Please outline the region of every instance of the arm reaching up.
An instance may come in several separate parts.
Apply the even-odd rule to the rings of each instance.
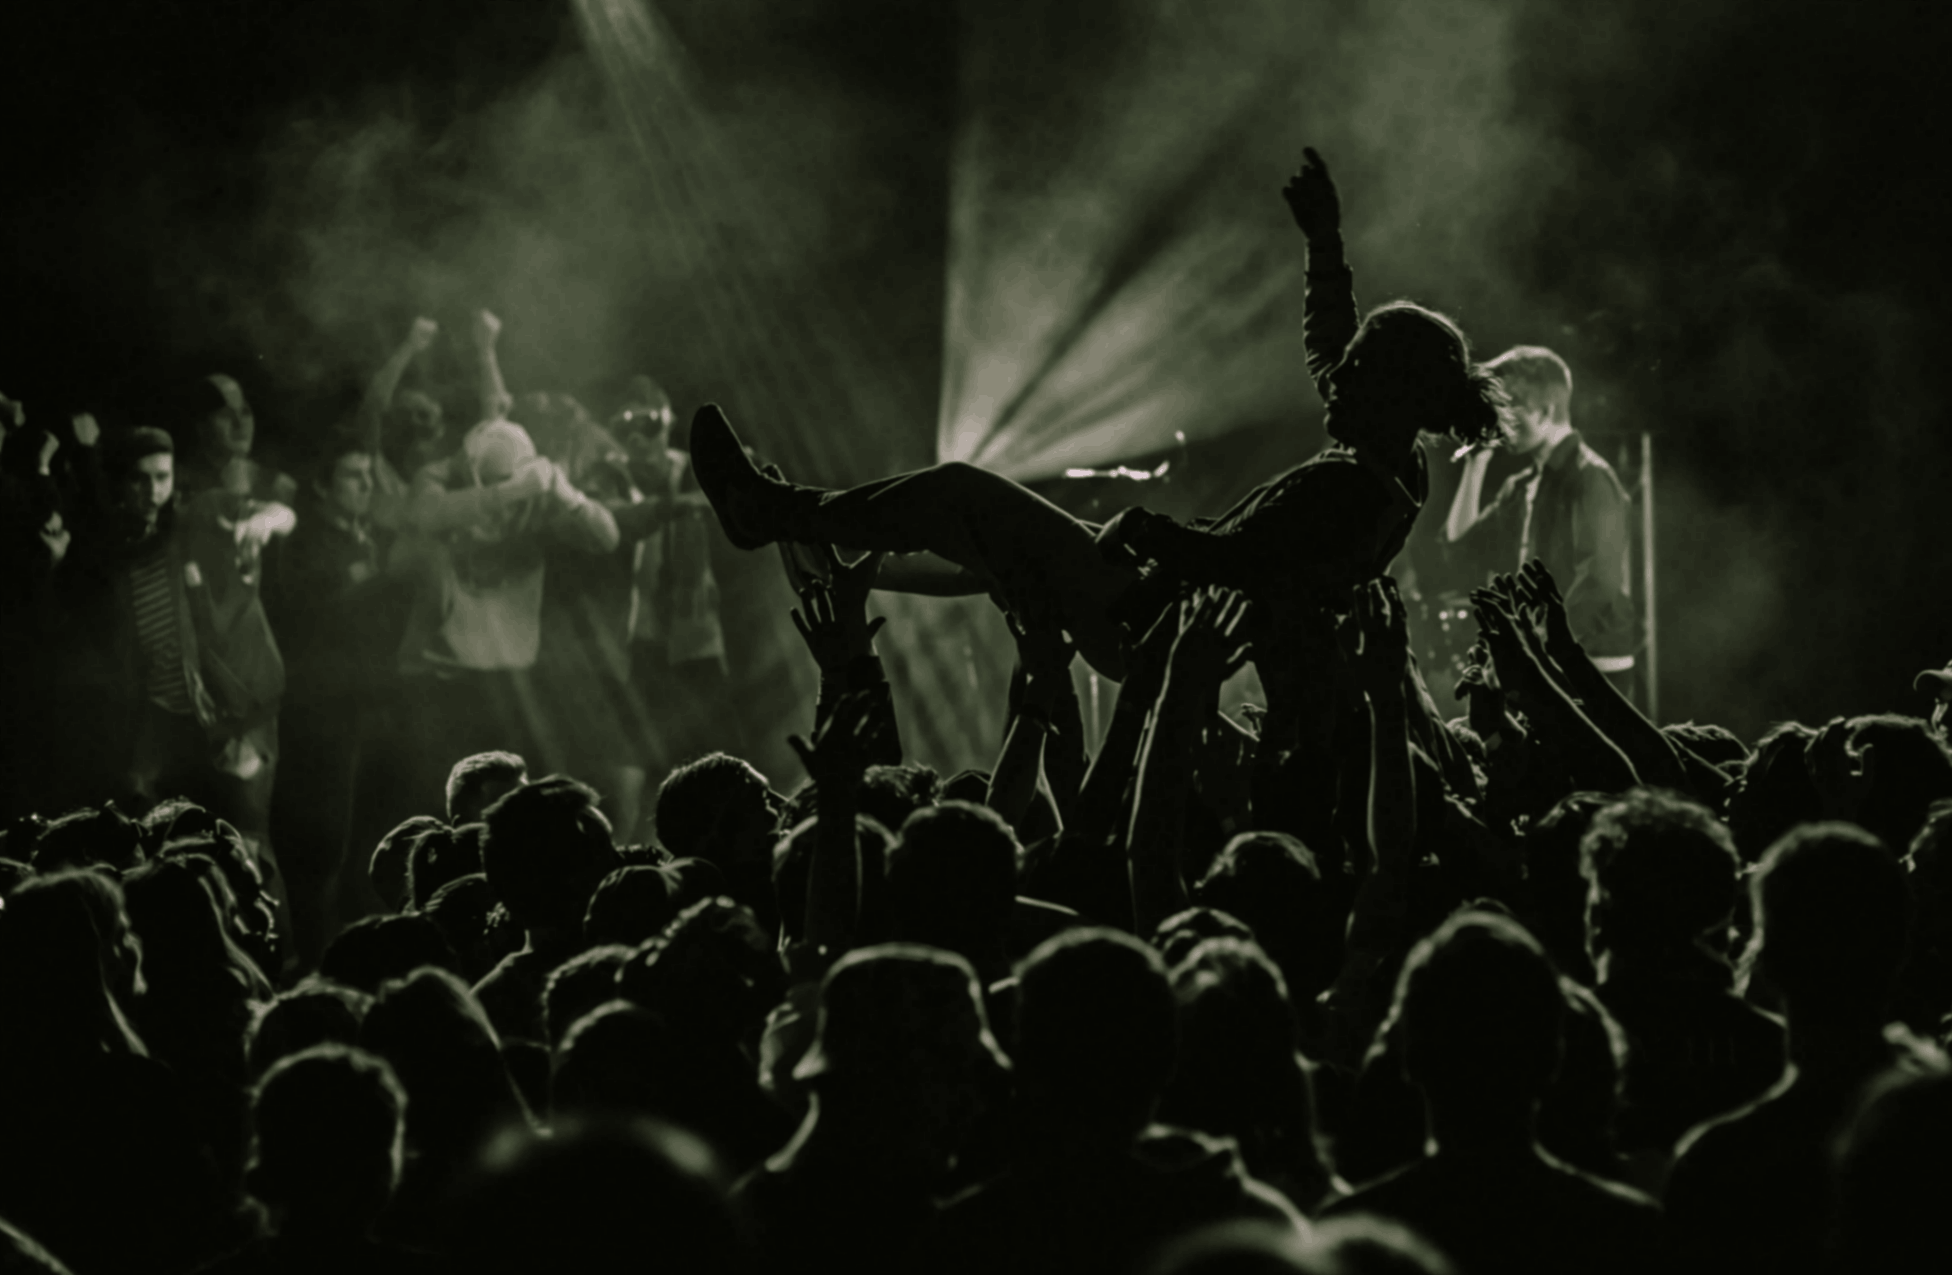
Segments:
[[[504,419],[513,406],[513,400],[504,383],[498,361],[497,344],[502,322],[491,312],[484,309],[475,313],[472,333],[478,361],[478,381],[483,419],[492,420]]]
[[[1049,626],[1036,630],[1027,629],[1015,616],[1005,615],[1014,636],[1024,674],[1023,690],[1011,714],[1005,741],[993,770],[986,803],[1021,833],[1033,803],[1041,797],[1056,803],[1045,776],[1044,761],[1047,746],[1064,733],[1064,727],[1052,716],[1061,688],[1068,692],[1070,666],[1076,650],[1061,631]],[[1050,812],[1058,830],[1062,828],[1061,808]],[[1062,741],[1063,746],[1075,747],[1075,741]]]
[[[1304,296],[1303,333],[1307,367],[1318,390],[1326,392],[1326,375],[1339,363],[1358,329],[1359,317],[1354,294],[1352,274],[1345,261],[1340,230],[1341,208],[1338,190],[1321,156],[1312,148],[1305,148],[1302,165],[1281,192],[1307,244],[1307,269]]]
[[[818,829],[809,875],[804,939],[814,952],[830,960],[846,951],[854,941],[859,919],[862,884],[856,818],[859,811],[859,791],[877,727],[877,714],[868,692],[850,692],[835,704],[833,713],[814,732],[811,742],[796,735],[787,739],[816,785]]]
[[[364,448],[377,456],[381,453],[385,413],[391,405],[400,380],[413,359],[431,346],[438,333],[438,324],[430,318],[417,317],[406,337],[381,365],[368,383],[357,412],[357,426]]]
[[[817,730],[845,694],[858,691],[872,694],[880,721],[874,737],[877,748],[869,763],[895,765],[901,762],[901,741],[885,674],[874,647],[874,638],[885,623],[885,618],[866,616],[867,597],[872,590],[882,555],[874,552],[848,565],[831,546],[821,546],[825,576],[795,576],[800,603],[789,615],[814,658],[820,675],[816,714]]]

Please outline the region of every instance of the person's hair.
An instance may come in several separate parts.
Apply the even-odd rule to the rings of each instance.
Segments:
[[[68,812],[42,825],[31,851],[31,865],[41,873],[68,867],[85,867],[99,862],[123,872],[141,864],[144,858],[141,827],[111,804],[98,808],[83,808]]]
[[[1296,1025],[1285,982],[1276,966],[1252,940],[1221,936],[1203,941],[1172,969],[1172,986],[1180,1008],[1180,1043],[1177,1068],[1160,1107],[1162,1119],[1239,1140],[1250,1169],[1263,1176],[1301,1162],[1325,1174],[1316,1152],[1313,1088],[1299,1053]]]
[[[1858,716],[1849,723],[1849,747],[1874,749],[1874,777],[1852,820],[1893,848],[1906,848],[1925,821],[1933,801],[1952,797],[1952,751],[1924,719],[1891,715]]]
[[[1021,1093],[1047,1115],[1111,1137],[1129,1137],[1145,1126],[1172,1075],[1179,1042],[1178,1008],[1168,975],[1156,951],[1132,936],[1100,926],[1068,930],[1041,943],[1020,966],[1014,1044],[1008,1051],[1015,1062]]]
[[[772,882],[782,935],[791,940],[803,938],[811,861],[818,841],[818,818],[810,816],[791,826],[791,831],[774,843]],[[868,814],[856,815],[858,853],[861,861],[861,889],[863,912],[871,916],[878,908],[886,882],[886,867],[895,842],[894,834]],[[683,860],[706,867],[713,866],[703,860]]]
[[[445,785],[445,803],[449,822],[456,825],[478,821],[494,798],[524,783],[528,778],[526,761],[519,755],[504,750],[472,754],[454,763]],[[485,795],[490,788],[497,790],[493,797]]]
[[[1758,740],[1738,782],[1726,803],[1727,821],[1743,861],[1752,864],[1758,862],[1771,845],[1797,824],[1821,818],[1819,798],[1804,761],[1807,743],[1817,735],[1815,729],[1792,721],[1775,724]]]
[[[423,911],[439,889],[450,882],[482,871],[480,842],[483,826],[477,822],[457,827],[433,826],[415,835],[409,845],[406,872],[407,886],[403,911]]]
[[[524,929],[553,928],[579,931],[595,886],[619,863],[610,831],[598,811],[599,795],[592,787],[565,776],[554,775],[525,784],[502,797],[485,812],[486,833],[482,847],[482,868],[496,894]]]
[[[715,859],[724,849],[711,844],[712,838],[722,819],[743,799],[750,784],[750,766],[743,760],[722,752],[714,752],[676,767],[660,785],[654,815],[657,841],[673,856]]]
[[[1293,996],[1312,1002],[1333,978],[1338,963],[1334,931],[1329,923],[1321,871],[1314,853],[1294,835],[1271,831],[1239,833],[1227,843],[1193,891],[1194,901],[1232,916],[1249,927],[1257,943],[1282,971]]]
[[[1255,942],[1254,932],[1249,925],[1228,913],[1210,906],[1194,906],[1161,921],[1151,937],[1151,943],[1161,954],[1163,961],[1169,970],[1176,970],[1192,951],[1210,939],[1229,938]]]
[[[1568,419],[1573,380],[1569,367],[1559,355],[1546,347],[1521,345],[1508,350],[1485,363],[1485,368],[1497,375],[1514,404],[1546,411],[1552,420]]]
[[[1612,795],[1591,791],[1575,791],[1564,796],[1526,829],[1522,841],[1528,884],[1527,925],[1564,970],[1582,970],[1586,965],[1586,904],[1590,885],[1584,873],[1581,846],[1594,815],[1615,800]]]
[[[341,427],[329,429],[321,433],[306,458],[306,474],[308,481],[308,495],[314,495],[321,490],[329,488],[335,478],[340,462],[348,456],[373,456],[365,437],[356,429]]]
[[[175,447],[171,434],[162,429],[146,426],[106,431],[100,443],[100,463],[103,473],[112,480],[123,479],[134,471],[139,461],[151,455],[161,454],[174,455]]]
[[[489,1128],[503,1119],[528,1119],[528,1109],[507,1069],[494,1028],[468,986],[448,970],[426,967],[383,985],[362,1022],[359,1045],[391,1062],[410,1098],[407,1116],[409,1140],[420,1150],[447,1154],[468,1153]]]
[[[39,1064],[107,1051],[146,1056],[148,1051],[104,979],[101,955],[102,936],[85,891],[62,885],[62,874],[28,880],[10,892],[0,915],[0,1065],[23,1061]]]
[[[505,1130],[485,1148],[451,1208],[445,1246],[456,1268],[478,1275],[529,1275],[537,1271],[610,1272],[651,1257],[660,1269],[728,1275],[745,1275],[754,1270],[750,1243],[728,1202],[729,1178],[716,1152],[699,1137],[652,1118],[594,1114],[560,1120],[547,1138],[520,1127]]]
[[[1881,1014],[1906,955],[1909,915],[1907,883],[1900,861],[1875,836],[1852,824],[1828,822],[1798,826],[1768,851],[1750,883],[1756,930],[1745,963],[1755,966],[1785,998],[1793,1019],[1800,1010]]]
[[[1868,1272],[1927,1270],[1943,1258],[1943,1203],[1952,1191],[1952,1160],[1945,1152],[1952,1139],[1952,1070],[1937,1059],[1931,1065],[1894,1068],[1867,1084],[1854,1117],[1843,1121],[1833,1151],[1836,1192],[1835,1269]]]
[[[485,875],[477,871],[450,881],[440,887],[421,911],[421,915],[432,921],[455,954],[462,974],[472,982],[477,982],[492,969],[494,962],[486,958],[488,918],[497,901]]]
[[[933,768],[923,763],[910,762],[896,765],[872,765],[864,771],[859,796],[859,810],[891,829],[899,829],[912,814],[935,804],[941,797],[942,778]]]
[[[735,1042],[761,1022],[775,1001],[776,989],[766,982],[778,967],[771,940],[761,932],[752,910],[722,896],[692,905],[674,919],[662,934],[637,947],[617,975],[618,995],[667,1019],[675,1027],[706,1039]]]
[[[382,836],[371,855],[369,865],[370,880],[381,900],[389,910],[398,910],[406,899],[408,863],[413,840],[423,831],[448,826],[437,817],[417,815],[406,819]]]
[[[605,876],[592,894],[583,921],[583,938],[590,945],[620,945],[631,948],[661,932],[678,913],[677,880],[660,868],[641,864],[619,867]]]
[[[1581,843],[1582,871],[1595,890],[1596,921],[1609,945],[1617,942],[1671,944],[1691,942],[1728,921],[1736,901],[1739,861],[1731,833],[1705,806],[1671,792],[1643,788],[1632,791],[1596,812]]]
[[[254,990],[270,991],[268,980],[232,938],[213,884],[203,879],[206,872],[216,880],[218,865],[203,855],[182,855],[156,860],[127,875],[122,884],[130,920],[143,944],[145,973],[152,985],[172,984],[205,987],[224,985],[240,1003]]]
[[[1020,846],[1008,822],[990,807],[964,802],[918,807],[902,825],[886,866],[889,939],[915,941],[951,949],[1001,936],[1016,898],[1016,872]]]
[[[1312,1222],[1305,1237],[1296,1234],[1292,1227],[1258,1219],[1217,1222],[1188,1232],[1162,1247],[1140,1271],[1142,1275],[1458,1275],[1451,1261],[1406,1226],[1376,1214],[1362,1213]]]
[[[617,973],[633,955],[633,948],[620,944],[606,944],[588,949],[557,966],[546,978],[543,996],[544,1019],[547,1041],[552,1047],[560,1044],[571,1026],[584,1016],[617,997]]]
[[[246,1181],[251,1194],[266,1204],[326,1212],[353,1225],[369,1221],[382,1211],[398,1182],[402,1166],[406,1093],[388,1062],[342,1042],[315,1045],[275,1062],[254,1089],[251,1108],[252,1140]]]
[[[422,914],[368,916],[348,926],[331,941],[321,959],[319,973],[323,978],[374,995],[387,980],[400,978],[421,967],[432,966],[451,972],[458,971],[458,960],[437,926]]]
[[[1560,1065],[1566,1002],[1556,973],[1539,943],[1515,920],[1493,913],[1467,909],[1452,916],[1432,935],[1419,942],[1402,965],[1390,1015],[1402,1031],[1405,1076],[1431,1097],[1492,1110],[1543,1097]]]
[[[356,1044],[362,1019],[373,1001],[371,994],[315,976],[257,1007],[245,1038],[248,1065],[253,1074],[261,1074],[282,1058],[322,1044]]]
[[[1421,432],[1452,437],[1462,442],[1487,443],[1504,435],[1503,413],[1510,401],[1495,372],[1473,360],[1470,341],[1459,325],[1447,315],[1407,300],[1397,300],[1375,307],[1364,317],[1344,356],[1360,352],[1380,359],[1387,368],[1413,371],[1425,393]]]

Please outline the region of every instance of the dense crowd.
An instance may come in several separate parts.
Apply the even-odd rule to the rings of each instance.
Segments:
[[[1218,517],[1183,525],[1139,509],[1090,525],[983,471],[955,464],[826,492],[759,465],[712,406],[675,449],[669,398],[639,377],[599,420],[568,395],[509,396],[493,356],[499,323],[475,317],[481,421],[455,436],[436,397],[400,385],[436,329],[423,319],[291,477],[253,458],[254,417],[236,380],[212,376],[107,431],[84,413],[56,432],[3,402],[7,812],[0,901],[0,1271],[546,1271],[1507,1272],[1883,1272],[1928,1264],[1952,1177],[1952,761],[1939,712],[1779,724],[1751,743],[1709,724],[1656,725],[1621,691],[1546,562],[1495,575],[1471,597],[1480,632],[1453,716],[1427,690],[1390,568],[1429,492],[1421,438],[1493,444],[1536,405],[1527,378],[1476,362],[1454,322],[1408,302],[1357,312],[1333,184],[1314,155],[1285,192],[1309,250],[1305,345],[1335,441]],[[876,645],[906,640],[871,614],[876,588],[993,596],[1018,645],[1003,738],[990,768],[945,775],[908,753]],[[819,685],[789,792],[742,759],[709,553],[716,535],[745,550],[782,542]],[[1103,737],[1088,737],[1071,670],[1080,659],[1120,684]],[[1266,702],[1223,714],[1220,687],[1251,662]]]

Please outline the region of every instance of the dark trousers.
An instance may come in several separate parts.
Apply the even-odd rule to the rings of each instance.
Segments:
[[[1008,595],[1032,594],[1076,640],[1080,653],[1093,668],[1116,681],[1124,677],[1121,632],[1110,612],[1134,579],[1131,571],[1108,564],[1099,552],[1092,527],[1015,482],[966,463],[946,463],[841,491],[800,490],[793,495],[786,522],[792,540],[898,553],[932,553],[990,581]]]

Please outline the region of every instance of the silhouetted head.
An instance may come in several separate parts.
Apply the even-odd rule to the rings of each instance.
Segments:
[[[146,1055],[147,1050],[128,1021],[112,989],[111,972],[104,967],[104,943],[114,941],[100,930],[87,885],[64,884],[65,873],[26,881],[9,894],[0,910],[0,1024],[0,1064],[60,1065],[67,1060],[107,1052]]]
[[[1296,997],[1312,1001],[1334,977],[1337,955],[1336,938],[1327,921],[1321,873],[1313,852],[1297,838],[1285,833],[1262,831],[1237,834],[1216,858],[1193,892],[1198,902],[1231,915],[1249,926],[1263,951],[1277,963]]]
[[[409,1096],[408,1135],[419,1150],[444,1156],[466,1154],[489,1129],[504,1120],[527,1119],[528,1111],[509,1074],[494,1031],[480,1005],[467,986],[446,969],[423,968],[403,979],[391,980],[381,988],[362,1024],[359,1045],[389,1061]]]
[[[888,936],[895,941],[921,943],[956,951],[973,960],[986,960],[1000,943],[1015,900],[1017,861],[1021,848],[1009,824],[991,808],[963,801],[920,807],[903,824],[886,866]]]
[[[1588,946],[1596,968],[1605,952],[1633,949],[1669,949],[1705,940],[1717,952],[1725,946],[1724,936],[1715,932],[1726,926],[1736,901],[1739,860],[1729,830],[1705,806],[1670,792],[1639,788],[1597,811],[1581,844],[1582,868],[1588,882]]]
[[[254,1090],[251,1111],[252,1133],[246,1188],[284,1224],[302,1219],[307,1227],[359,1236],[381,1215],[397,1186],[403,1165],[406,1094],[388,1063],[355,1047],[334,1043],[314,1046],[275,1062]]]
[[[1208,939],[1231,938],[1253,943],[1255,938],[1252,928],[1230,914],[1209,906],[1197,906],[1177,913],[1160,923],[1151,940],[1152,946],[1158,951],[1169,970],[1175,970],[1193,951]]]
[[[1914,906],[1914,932],[1921,947],[1952,950],[1952,801],[1941,801],[1934,804],[1925,824],[1913,839],[1905,858]]]
[[[528,781],[526,761],[519,755],[502,750],[469,755],[454,764],[445,785],[445,798],[448,821],[455,826],[480,821],[487,808],[502,796]]]
[[[491,971],[500,958],[491,954],[487,934],[489,916],[497,902],[484,874],[477,872],[449,881],[435,893],[420,913],[434,924],[455,955],[460,973],[470,983],[477,983]]]
[[[618,995],[665,1018],[675,1029],[712,1041],[737,1042],[758,1027],[774,1003],[777,962],[773,944],[760,929],[750,910],[724,896],[693,905],[673,921],[662,935],[638,946],[617,976]]]
[[[382,446],[387,456],[409,480],[422,467],[441,458],[446,433],[443,407],[438,400],[413,388],[397,390],[386,413]]]
[[[591,896],[603,878],[620,865],[609,822],[598,808],[600,798],[593,788],[565,776],[551,776],[523,785],[499,799],[485,813],[486,832],[482,847],[482,867],[492,888],[517,921],[527,929],[580,933]]]
[[[1758,741],[1727,804],[1727,821],[1744,863],[1757,863],[1772,844],[1797,824],[1821,818],[1820,800],[1804,763],[1806,746],[1818,733],[1812,728],[1795,722],[1783,722],[1771,728]]]
[[[767,778],[745,761],[717,751],[674,769],[660,787],[655,815],[657,839],[673,856],[703,858],[728,871],[762,865],[770,872],[772,842],[784,799],[772,789]]]
[[[1166,970],[1155,950],[1125,933],[1096,927],[1069,930],[1043,942],[1021,965],[1013,1058],[1021,1093],[1035,1119],[1109,1145],[1123,1145],[1148,1124],[1173,1072],[1178,1045],[1178,1009]]]
[[[743,1275],[752,1269],[749,1244],[728,1204],[729,1180],[715,1153],[696,1136],[646,1117],[566,1119],[546,1139],[520,1127],[503,1132],[484,1151],[458,1198],[446,1240],[455,1267],[480,1275],[528,1275],[547,1270],[589,1275],[634,1274],[650,1266],[700,1275]]]
[[[772,885],[781,936],[789,941],[803,938],[811,861],[818,839],[818,819],[810,816],[793,826],[790,832],[776,841],[773,854]],[[896,839],[892,833],[875,819],[863,813],[856,818],[856,842],[861,868],[860,888],[864,929],[878,927],[877,919],[885,909],[888,860]]]
[[[82,808],[57,817],[43,825],[31,851],[31,865],[40,872],[51,872],[66,868],[84,868],[98,863],[120,871],[131,870],[145,860],[141,827],[112,805],[99,808]]]
[[[1872,747],[1875,757],[1870,788],[1857,807],[1853,821],[1891,847],[1906,848],[1922,826],[1933,802],[1952,797],[1952,750],[1924,719],[1889,715],[1857,717],[1849,721],[1849,746],[1852,750]]]
[[[1784,998],[1793,1026],[1799,1018],[1839,1017],[1880,1022],[1906,953],[1909,918],[1907,884],[1901,863],[1877,838],[1855,825],[1831,822],[1805,825],[1795,829],[1768,851],[1750,884],[1756,927],[1747,959]]]
[[[1457,1275],[1456,1268],[1437,1250],[1401,1224],[1371,1213],[1312,1222],[1305,1235],[1297,1235],[1293,1228],[1259,1220],[1216,1223],[1187,1234],[1162,1248],[1142,1271],[1144,1275]]]
[[[320,976],[371,995],[376,993],[387,980],[401,978],[426,965],[457,973],[460,963],[435,924],[424,915],[367,916],[342,930],[328,946],[321,959]]]
[[[631,865],[616,869],[603,878],[592,895],[583,922],[583,938],[588,944],[633,947],[660,933],[678,913],[679,883],[675,876],[658,867]]]
[[[548,975],[544,991],[544,1018],[548,1041],[558,1046],[571,1026],[597,1008],[617,998],[617,974],[633,953],[633,947],[617,944],[606,944],[588,949],[560,965]]]
[[[143,427],[134,429],[109,431],[101,441],[101,466],[108,483],[105,495],[117,514],[133,529],[154,528],[174,497],[175,471],[174,444],[169,434],[160,429]]]
[[[1590,886],[1583,870],[1581,844],[1595,814],[1615,800],[1612,795],[1589,791],[1569,793],[1526,829],[1522,842],[1527,872],[1530,928],[1564,969],[1577,970],[1586,965],[1586,914]]]
[[[480,822],[456,827],[433,827],[416,834],[410,843],[407,858],[407,885],[404,911],[418,911],[424,909],[438,890],[449,882],[481,871],[480,841],[485,828]]]
[[[1402,1032],[1405,1077],[1422,1090],[1432,1111],[1466,1113],[1477,1119],[1505,1122],[1526,1120],[1545,1093],[1560,1065],[1566,1004],[1556,972],[1538,942],[1515,921],[1496,914],[1466,910],[1455,915],[1413,949],[1402,969],[1391,1014]]]
[[[245,1040],[250,1071],[261,1075],[280,1059],[322,1044],[356,1045],[361,1023],[374,998],[365,992],[321,978],[311,978],[257,1008]]]
[[[1868,1273],[1930,1270],[1944,1257],[1944,1202],[1952,1196],[1952,1161],[1945,1150],[1952,1145],[1952,1074],[1942,1064],[1925,1069],[1894,1069],[1869,1084],[1855,1119],[1844,1121],[1833,1160],[1836,1188],[1835,1269]]]
[[[438,817],[419,815],[405,820],[383,836],[372,853],[369,865],[369,876],[375,891],[389,911],[399,911],[406,903],[408,863],[413,840],[424,831],[447,827]]]
[[[1472,360],[1468,338],[1450,317],[1407,301],[1394,301],[1370,311],[1328,379],[1328,430],[1340,442],[1392,452],[1409,448],[1421,433],[1450,436],[1464,442],[1490,442],[1502,437],[1501,412],[1508,400],[1495,374]]]
[[[1485,370],[1497,376],[1510,401],[1506,413],[1510,450],[1520,455],[1532,455],[1564,432],[1562,427],[1570,427],[1571,370],[1560,356],[1543,346],[1517,346],[1484,363]]]

